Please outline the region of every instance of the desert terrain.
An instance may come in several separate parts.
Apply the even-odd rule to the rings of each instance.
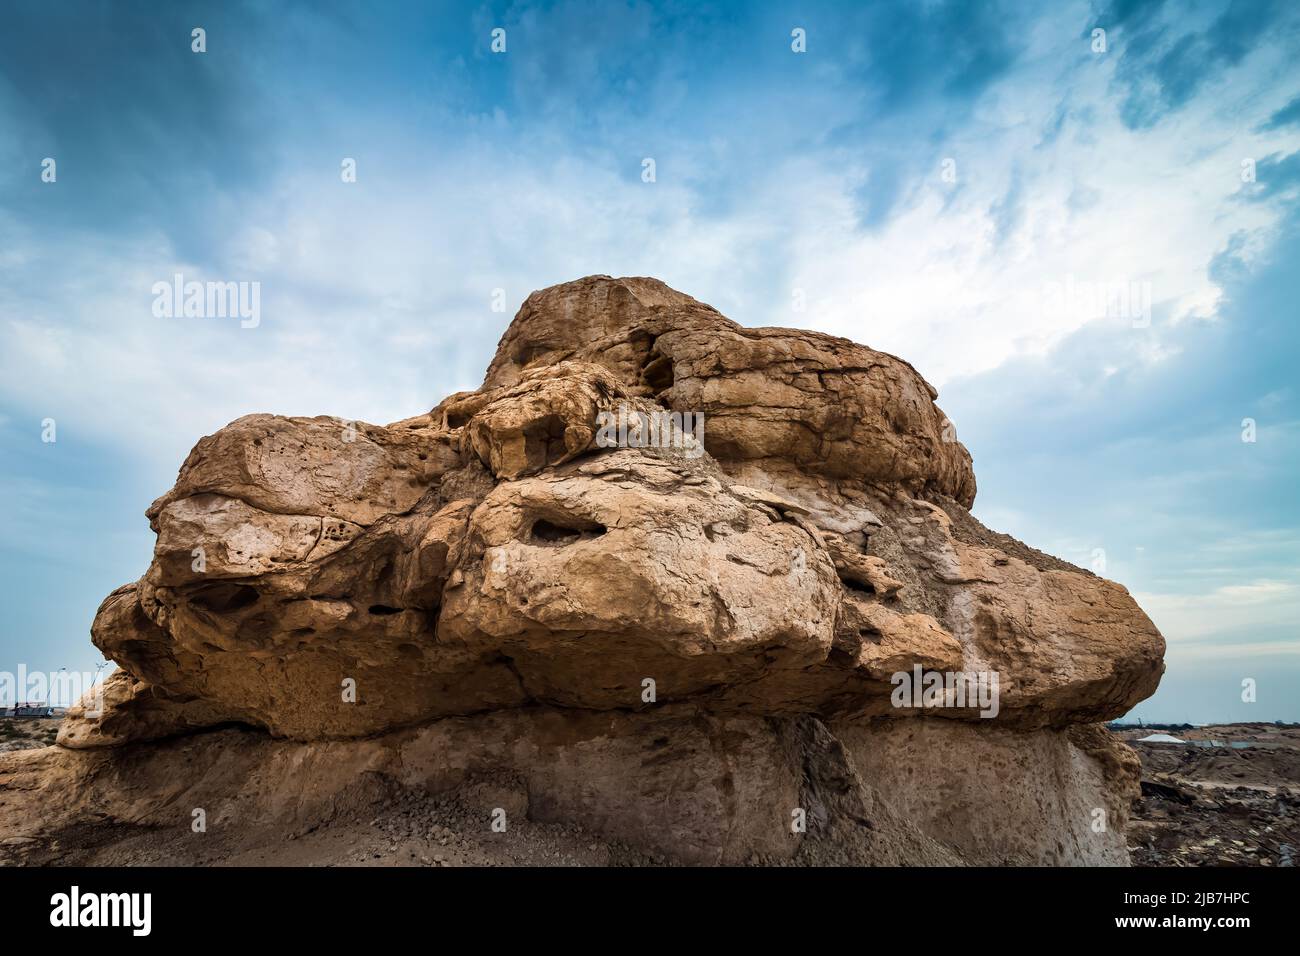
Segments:
[[[1247,865],[1292,866],[1300,840],[1300,726],[1265,723],[1245,723],[1191,728],[1127,727],[1113,731],[1137,750],[1142,762],[1141,797],[1134,802],[1128,835],[1133,865],[1160,866]],[[1165,732],[1187,743],[1139,742],[1142,737]]]
[[[0,717],[0,753],[11,751],[31,749],[52,745],[55,741],[60,721],[56,719],[43,719]]]

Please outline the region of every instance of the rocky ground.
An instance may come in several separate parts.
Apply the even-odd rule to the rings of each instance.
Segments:
[[[0,842],[0,860],[7,864],[119,865],[529,866],[662,865],[664,857],[606,839],[579,826],[535,823],[521,810],[520,781],[490,776],[438,797],[370,773],[336,801],[330,813],[299,828],[258,827],[238,830],[214,826],[199,834],[191,830],[106,823],[69,828],[44,841],[13,837]],[[1270,724],[1242,724],[1171,731],[1188,744],[1139,743],[1153,728],[1122,728],[1115,733],[1134,747],[1142,761],[1142,795],[1133,808],[1128,840],[1135,866],[1289,865],[1300,845],[1300,726],[1280,727]],[[52,744],[58,721],[4,718],[0,720],[0,750],[29,749]],[[478,808],[498,804],[510,810],[508,827],[497,833]],[[1190,741],[1249,743],[1251,747],[1198,746]],[[800,862],[847,862],[821,859],[828,847]]]
[[[1138,739],[1154,732],[1152,728],[1127,728],[1116,732],[1136,749],[1142,761],[1141,798],[1134,803],[1128,839],[1134,865],[1153,866],[1257,865],[1266,866],[1292,865],[1300,849],[1300,726],[1279,726],[1272,724],[1233,724],[1167,731],[1189,743],[1138,743]],[[1216,741],[1230,745],[1202,747],[1192,741]],[[1232,743],[1249,743],[1249,747],[1233,748]]]
[[[5,717],[0,719],[0,753],[19,750],[33,749],[54,744],[60,722],[56,719],[24,718],[13,718]]]

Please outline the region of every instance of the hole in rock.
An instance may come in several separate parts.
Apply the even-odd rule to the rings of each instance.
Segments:
[[[543,344],[527,343],[522,343],[513,350],[512,358],[516,365],[527,366],[539,357],[548,353],[550,349]]]
[[[851,667],[855,665],[857,660],[857,656],[839,647],[832,647],[828,653],[828,661],[840,667]]]
[[[672,360],[665,356],[657,355],[643,367],[641,374],[642,380],[656,395],[671,388],[674,383],[674,373]]]
[[[195,590],[190,598],[191,603],[201,608],[218,613],[225,613],[248,607],[257,602],[260,596],[258,591],[252,586],[225,582],[205,585]]]
[[[376,604],[368,607],[368,613],[372,615],[379,616],[398,614],[402,612],[403,608],[394,607],[380,604]]]
[[[539,468],[564,456],[567,450],[564,439],[566,424],[561,416],[552,414],[544,416],[531,422],[522,429],[525,446],[525,457],[531,467]]]
[[[653,336],[644,330],[636,330],[629,339],[628,343],[639,366],[639,384],[655,395],[673,386],[674,382],[672,361],[657,349],[658,336]]]
[[[874,587],[869,584],[853,579],[846,577],[841,577],[841,581],[844,587],[850,591],[870,595],[874,595],[877,593]]]
[[[592,522],[577,522],[567,526],[544,519],[537,519],[530,530],[530,538],[535,542],[568,544],[583,538],[596,537],[605,533],[606,527]]]

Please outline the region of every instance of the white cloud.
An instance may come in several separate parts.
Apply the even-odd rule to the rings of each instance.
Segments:
[[[1280,580],[1260,580],[1244,584],[1225,585],[1203,594],[1136,593],[1134,597],[1165,636],[1169,646],[1169,659],[1218,657],[1229,658],[1270,654],[1292,655],[1300,652],[1300,583]],[[1241,635],[1264,635],[1279,635],[1275,640],[1240,640]]]
[[[932,167],[914,172],[926,180],[917,202],[873,235],[856,231],[848,201],[852,176],[827,173],[810,184],[815,196],[793,236],[792,284],[807,289],[810,305],[806,323],[909,358],[934,384],[994,368],[1018,354],[1041,354],[1090,320],[1082,311],[1053,309],[1048,285],[1124,283],[1149,284],[1153,306],[1173,321],[1214,314],[1221,293],[1206,272],[1209,262],[1235,232],[1264,233],[1278,222],[1275,209],[1237,202],[1241,158],[1300,144],[1294,134],[1241,133],[1253,116],[1262,120],[1272,105],[1248,100],[1247,90],[1229,89],[1224,95],[1239,111],[1213,96],[1144,131],[1124,128],[1105,92],[1110,72],[1101,66],[1090,80],[1086,70],[1043,62],[1034,76],[1017,72],[998,88],[960,133],[935,149]],[[1134,329],[1129,321],[1116,322],[1117,334],[1141,340],[1146,362],[1169,358],[1158,314],[1150,329]],[[1070,112],[1055,143],[1041,144],[1041,134],[1062,101]],[[944,155],[957,159],[957,187],[941,182],[939,163]],[[999,204],[1007,196],[1019,213],[999,236]],[[1247,255],[1266,246],[1261,240],[1246,247]]]

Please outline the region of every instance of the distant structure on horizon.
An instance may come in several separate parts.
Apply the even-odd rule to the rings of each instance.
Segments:
[[[11,717],[54,717],[54,708],[42,701],[33,702],[19,702],[12,710]],[[0,716],[5,716],[4,710],[0,710]]]

